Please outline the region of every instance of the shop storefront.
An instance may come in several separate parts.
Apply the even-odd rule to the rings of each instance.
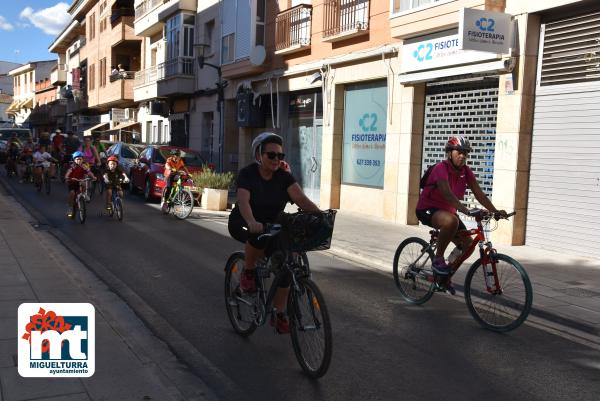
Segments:
[[[540,48],[543,52],[539,58],[533,129],[526,234],[526,244],[585,256],[600,257],[600,240],[595,234],[600,215],[600,135],[597,130],[600,119],[600,75],[597,34],[600,29],[600,11],[542,23]]]

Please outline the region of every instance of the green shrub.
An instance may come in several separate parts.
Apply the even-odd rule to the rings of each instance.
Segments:
[[[198,173],[192,173],[192,177],[194,185],[202,189],[203,188],[219,189],[228,190],[230,187],[234,179],[234,175],[232,172],[218,173],[211,169],[207,166],[203,166],[202,172]]]

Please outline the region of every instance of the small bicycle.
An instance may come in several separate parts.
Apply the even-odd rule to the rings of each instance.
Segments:
[[[90,201],[88,199],[89,185],[90,178],[88,177],[82,179],[71,179],[75,181],[81,182],[84,184],[79,186],[79,190],[77,192],[74,204],[74,211],[78,218],[81,224],[84,224],[87,216],[86,211],[86,203]]]
[[[487,329],[499,332],[510,331],[520,326],[530,313],[532,302],[532,288],[530,280],[525,270],[520,263],[508,256],[496,252],[487,236],[492,219],[497,220],[503,216],[475,208],[469,215],[475,218],[477,225],[475,229],[460,230],[457,235],[463,237],[474,237],[470,246],[455,260],[450,262],[451,272],[449,276],[441,276],[434,273],[431,266],[439,234],[439,230],[430,230],[431,238],[429,242],[417,237],[408,238],[401,243],[395,253],[393,264],[393,274],[396,285],[405,300],[413,304],[422,304],[428,301],[435,292],[454,291],[450,281],[452,277],[465,260],[471,256],[477,246],[479,246],[480,258],[472,264],[466,275],[464,286],[464,295],[469,311],[477,322]],[[513,216],[514,212],[507,215],[506,218]]]
[[[45,192],[48,196],[49,195],[51,191],[51,179],[49,173],[49,168],[45,167],[42,167],[42,173],[37,176],[36,175],[36,180],[35,185],[38,192],[41,192],[43,188]],[[38,168],[40,166],[38,166],[34,168]]]
[[[121,198],[119,194],[122,190],[120,185],[117,187],[112,189],[111,202],[112,208],[107,212],[110,217],[116,216],[119,222],[123,220],[123,203]],[[123,180],[119,180],[119,184],[123,184]]]
[[[190,189],[184,185],[184,183],[190,186],[194,184],[192,180],[188,175],[178,173],[177,177],[172,186],[170,194],[166,194],[167,187],[163,189],[161,209],[163,213],[167,214],[172,212],[177,218],[182,220],[187,218],[191,213],[193,209],[194,203],[193,195]]]
[[[329,249],[335,216],[335,210],[328,210],[321,213],[306,213],[284,214],[282,224],[266,224],[263,236],[269,237],[274,241],[271,254],[257,263],[255,272],[256,276],[257,292],[245,293],[240,288],[240,280],[245,264],[245,253],[236,251],[229,258],[225,267],[225,305],[229,319],[235,331],[243,337],[247,337],[268,320],[274,321],[277,312],[273,306],[273,299],[280,283],[286,279],[291,282],[287,303],[287,312],[290,323],[291,338],[296,358],[304,372],[313,378],[322,377],[327,371],[331,360],[332,350],[332,332],[328,310],[320,290],[312,280],[307,257],[305,251]],[[274,277],[269,288],[267,282],[273,274]]]

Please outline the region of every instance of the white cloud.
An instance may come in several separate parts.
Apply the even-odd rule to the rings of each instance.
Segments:
[[[14,29],[14,26],[8,22],[6,20],[3,16],[0,15],[0,30],[10,31]]]
[[[62,31],[66,25],[70,22],[71,18],[67,11],[69,7],[69,4],[62,2],[51,7],[35,11],[32,7],[27,7],[21,11],[20,16],[21,19],[27,20],[36,27],[40,29],[45,33],[51,35],[56,35]]]

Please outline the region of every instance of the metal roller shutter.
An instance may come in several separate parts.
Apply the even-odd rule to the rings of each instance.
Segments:
[[[422,167],[423,172],[431,165],[445,159],[444,147],[449,137],[458,133],[464,133],[471,143],[473,150],[469,156],[468,164],[474,172],[484,192],[491,198],[492,190],[498,95],[498,77],[489,77],[457,83],[434,83],[428,84],[426,96],[424,136]],[[465,196],[465,200],[471,207],[478,204],[469,190]]]
[[[598,52],[597,33],[600,29],[600,13],[595,13],[565,19],[546,24],[542,28],[542,55],[535,103],[526,238],[527,244],[557,251],[593,257],[600,257],[600,239],[596,234],[600,213],[600,59]]]

